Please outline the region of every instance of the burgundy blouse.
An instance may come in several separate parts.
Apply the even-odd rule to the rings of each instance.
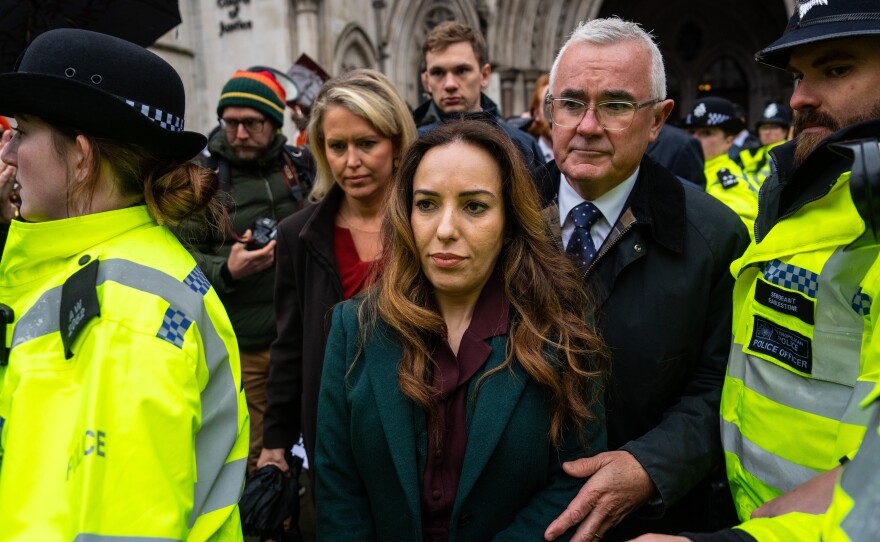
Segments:
[[[349,299],[368,286],[370,279],[370,269],[372,262],[361,261],[357,252],[350,230],[334,224],[334,250],[344,294],[344,300]]]
[[[462,337],[457,358],[446,340],[438,340],[433,352],[435,362],[433,384],[439,395],[437,399],[437,419],[427,418],[428,434],[428,453],[422,486],[421,499],[423,536],[424,542],[440,542],[449,540],[449,524],[463,465],[467,442],[466,415],[469,383],[476,373],[484,366],[492,351],[486,340],[507,333],[509,302],[505,294],[502,279],[497,270],[490,278],[480,294],[469,326]],[[439,427],[439,437],[433,429]]]

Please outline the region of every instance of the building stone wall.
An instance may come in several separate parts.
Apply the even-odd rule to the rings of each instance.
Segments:
[[[223,84],[236,70],[262,64],[285,71],[302,53],[307,53],[332,74],[356,67],[370,67],[384,72],[398,87],[407,102],[414,107],[424,100],[420,85],[421,43],[428,29],[444,19],[458,19],[482,30],[486,35],[493,72],[487,94],[501,106],[504,115],[513,116],[525,110],[534,89],[534,80],[550,68],[553,58],[578,21],[620,12],[624,17],[658,17],[657,26],[672,34],[680,30],[681,15],[651,0],[443,0],[179,0],[183,23],[158,41],[152,49],[169,61],[182,75],[187,91],[187,129],[207,132],[216,125],[216,104]],[[746,74],[751,111],[760,110],[766,99],[776,99],[790,90],[778,77],[755,65],[750,56],[767,41],[767,35],[778,35],[797,0],[775,0],[765,4],[777,6],[772,21],[753,25],[748,11],[732,12],[745,35],[706,45],[696,64],[684,66],[671,48],[664,48],[669,70],[683,87],[677,98],[685,108],[697,97],[696,85],[699,72],[722,52],[735,56]],[[720,25],[715,14],[725,4],[715,0],[698,0],[689,11],[709,33],[722,30],[729,20]],[[749,27],[762,28],[763,34],[749,31]],[[293,135],[289,121],[284,132]]]

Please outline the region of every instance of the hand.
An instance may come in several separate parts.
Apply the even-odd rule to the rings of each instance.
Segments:
[[[16,167],[0,161],[0,223],[7,224],[13,220],[17,214],[17,210],[11,199],[14,192]],[[8,144],[12,136],[12,130],[6,130],[0,138],[0,152]]]
[[[842,467],[837,467],[812,478],[794,489],[767,502],[752,512],[751,518],[770,518],[797,511],[812,514],[822,514],[826,512],[831,502],[835,483]]]
[[[669,535],[659,534],[647,534],[631,540],[630,542],[692,542],[688,538],[680,536]]]
[[[245,248],[245,242],[251,238],[251,231],[249,228],[242,237],[243,242],[237,242],[232,245],[227,262],[227,267],[232,278],[236,280],[252,275],[270,268],[274,263],[274,248],[276,244],[275,240],[270,241],[266,246],[261,249],[249,251]]]
[[[257,462],[256,468],[259,469],[266,465],[274,465],[277,467],[286,475],[290,475],[290,469],[285,457],[285,449],[283,448],[271,449],[263,448]]]
[[[549,541],[556,539],[571,527],[580,524],[572,541],[595,542],[595,536],[601,537],[608,530],[616,525],[631,512],[646,502],[657,491],[643,466],[627,451],[610,451],[562,464],[566,473],[574,477],[589,478],[575,498],[564,512],[552,522],[545,532],[545,539]]]

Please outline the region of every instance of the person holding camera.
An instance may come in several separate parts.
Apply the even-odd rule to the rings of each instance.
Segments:
[[[277,223],[301,208],[309,187],[313,169],[310,155],[306,149],[286,146],[286,138],[280,131],[284,118],[285,92],[270,71],[246,71],[240,70],[224,85],[217,109],[220,126],[210,134],[207,149],[211,155],[201,160],[202,164],[217,171],[221,188],[226,194],[231,226],[224,232],[207,231],[203,228],[192,230],[186,225],[176,231],[187,243],[198,264],[219,295],[230,316],[239,343],[243,379],[251,422],[251,433],[248,473],[253,471],[262,446],[262,421],[266,403],[265,385],[269,370],[269,347],[275,336],[275,321],[273,307],[275,228]]]

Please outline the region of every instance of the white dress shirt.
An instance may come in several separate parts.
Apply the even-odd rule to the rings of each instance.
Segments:
[[[637,167],[634,173],[628,178],[615,187],[592,202],[602,213],[602,217],[593,224],[590,232],[595,247],[599,250],[621,214],[633,188],[640,168]],[[561,175],[560,185],[558,193],[558,206],[560,217],[561,231],[563,246],[567,247],[575,228],[574,223],[569,215],[572,209],[586,200],[578,194],[570,184],[565,175]]]

